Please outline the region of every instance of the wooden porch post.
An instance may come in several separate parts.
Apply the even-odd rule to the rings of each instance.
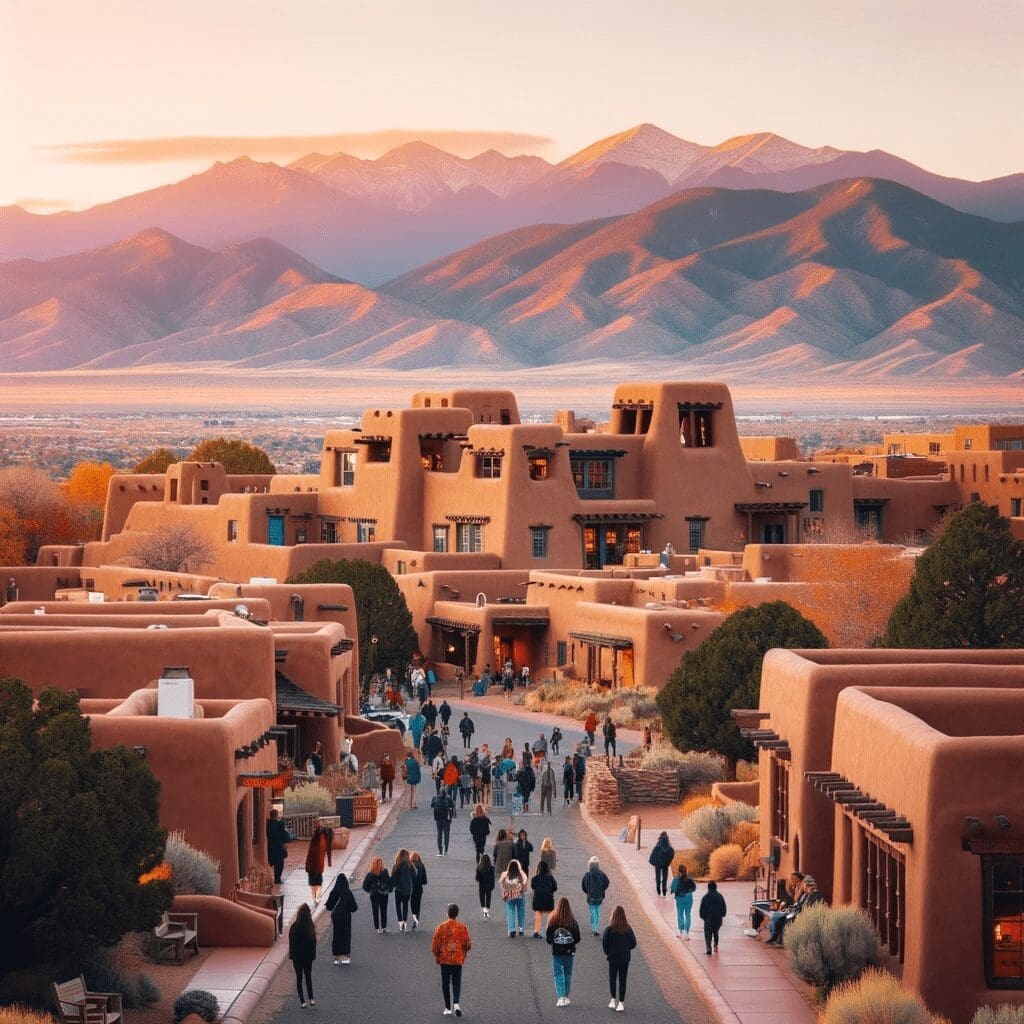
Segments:
[[[612,648],[612,679],[613,689],[618,689],[618,648],[614,646]]]

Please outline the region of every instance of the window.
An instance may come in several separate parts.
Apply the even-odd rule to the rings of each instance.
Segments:
[[[337,524],[332,521],[327,521],[322,524],[321,538],[323,543],[336,543],[338,538],[337,533]]]
[[[170,482],[170,500],[173,502],[177,501],[178,495],[178,481],[176,478],[172,478]]]
[[[488,456],[481,456],[478,461],[478,477],[486,479],[497,479],[501,477],[502,460],[502,456]]]
[[[1018,451],[1024,449],[1024,442],[1020,439],[1015,439],[1009,442],[1009,446],[1010,450]]]
[[[561,640],[556,642],[556,663],[559,667],[565,665],[567,661],[567,642]]]
[[[436,553],[446,553],[448,550],[449,527],[444,525],[435,525],[433,528],[433,545],[432,550]]]
[[[504,425],[511,425],[511,413],[509,409],[501,409],[499,415],[499,422]]]
[[[883,947],[902,964],[904,958],[905,947],[906,895],[906,874],[903,854],[887,841],[861,828],[862,858],[862,907],[878,932]]]
[[[971,468],[972,474],[972,482],[977,483],[977,464],[973,464]]]
[[[823,489],[811,489],[809,496],[809,511],[812,513],[824,513],[824,493]]]
[[[787,845],[789,841],[788,821],[789,817],[789,764],[780,760],[773,754],[770,761],[772,796],[771,817],[772,827],[772,837]]]
[[[227,527],[227,538],[229,542],[235,542],[238,538],[238,520],[228,520]]]
[[[546,558],[548,554],[548,529],[544,527],[531,528],[532,557],[537,558]]]
[[[983,468],[984,476],[984,482],[987,483],[990,481],[990,468],[988,464],[985,464]]]
[[[297,545],[306,543],[308,534],[307,527],[303,526],[295,528],[295,544]]]
[[[375,539],[376,520],[361,520],[356,522],[356,541],[359,543],[372,543]]]
[[[571,466],[574,483],[581,497],[586,498],[609,498],[614,497],[613,471],[613,459],[571,459]]]
[[[688,529],[688,538],[689,552],[696,553],[704,546],[705,536],[706,519],[692,518],[687,521]]]
[[[982,855],[986,982],[989,988],[1010,989],[1024,988],[1024,858],[1019,855]]]
[[[200,491],[209,491],[209,480],[203,478],[200,482]]]
[[[529,459],[529,475],[532,480],[540,480],[547,479],[549,474],[549,459],[545,456],[531,456]]]
[[[403,560],[398,560],[397,565],[396,574],[399,575],[405,574],[407,570],[406,565],[408,564]]]
[[[964,450],[971,450],[973,447],[973,438],[964,438]]]
[[[625,552],[631,554],[639,554],[642,548],[642,530],[638,527],[629,527],[626,533],[626,541]]]
[[[928,449],[930,454],[936,454],[940,452],[940,444],[937,442],[929,442]]]
[[[334,486],[354,486],[356,458],[356,452],[335,452],[335,463]]]
[[[960,482],[964,484],[965,476],[965,468],[964,464],[960,464],[959,471]]]
[[[375,463],[387,463],[390,461],[391,447],[391,438],[372,441],[367,443],[367,461]]]
[[[456,544],[458,552],[467,553],[478,553],[483,550],[482,537],[482,524],[476,523],[457,523],[456,528]]]
[[[679,403],[680,444],[687,448],[705,448],[713,446],[713,413],[715,407],[699,404]]]
[[[1010,498],[1010,515],[1014,517],[1020,517],[1022,513],[1022,498]]]

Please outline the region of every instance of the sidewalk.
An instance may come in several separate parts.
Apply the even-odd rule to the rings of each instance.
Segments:
[[[307,844],[295,843],[286,864],[281,890],[285,895],[285,926],[282,934],[271,947],[222,947],[215,949],[189,982],[188,988],[208,990],[217,997],[221,1013],[220,1024],[245,1024],[282,964],[288,957],[288,927],[300,905],[310,899],[303,857],[297,854]],[[351,875],[369,847],[377,842],[382,832],[395,821],[405,798],[405,788],[399,785],[394,799],[379,808],[377,822],[372,826],[351,831],[349,848],[333,852],[334,865],[325,867],[322,900],[313,915],[316,922],[326,913],[325,900],[338,873],[345,872]]]
[[[672,897],[661,899],[654,894],[653,871],[647,860],[662,825],[645,824],[641,835],[642,849],[618,841],[622,816],[594,817],[581,805],[581,817],[630,880],[639,904],[665,937],[666,949],[676,957],[690,980],[722,1024],[816,1024],[817,1016],[805,999],[806,986],[790,972],[784,949],[766,948],[760,941],[743,935],[753,888],[750,882],[726,882],[719,885],[730,912],[721,931],[721,950],[712,957],[706,956],[701,923],[697,913],[700,897],[707,888],[699,883],[694,905],[690,942],[677,938],[675,907]],[[675,849],[687,849],[693,846],[678,828],[665,828]],[[656,818],[661,817],[672,808],[650,808]]]

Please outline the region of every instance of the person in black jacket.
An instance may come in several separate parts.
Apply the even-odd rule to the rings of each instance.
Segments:
[[[616,906],[602,938],[602,947],[608,961],[611,999],[608,1007],[623,1013],[628,971],[632,951],[637,945],[635,934],[629,925],[624,910],[621,906]]]
[[[374,927],[378,934],[387,933],[387,923],[389,895],[392,889],[392,885],[389,873],[381,857],[377,856],[371,862],[369,870],[363,881],[363,890],[369,894],[373,917]]]
[[[409,912],[409,907],[416,877],[416,871],[411,862],[409,851],[402,847],[396,855],[391,872],[391,883],[395,898],[396,914],[398,919],[400,932],[406,932]]]
[[[426,870],[419,852],[414,850],[410,855],[411,864],[415,872],[415,876],[412,890],[410,907],[412,919],[412,930],[417,930],[419,926],[419,919],[424,888],[428,883]]]
[[[350,963],[352,927],[352,914],[357,911],[358,907],[345,873],[339,873],[326,902],[326,906],[331,915],[333,929],[332,936],[332,953],[335,965]]]
[[[537,872],[530,884],[533,891],[532,906],[534,913],[534,925],[533,938],[540,938],[542,917],[546,913],[551,913],[554,909],[554,895],[558,888],[557,883],[546,861],[540,860]]]
[[[727,911],[725,900],[718,891],[716,882],[712,881],[708,883],[708,890],[702,899],[699,908],[699,915],[704,923],[704,931],[707,955],[711,955],[713,951],[717,951],[719,943],[719,932]]]
[[[468,711],[465,711],[462,718],[459,723],[459,731],[462,737],[465,750],[470,749],[472,736],[475,730],[475,726],[470,716]]]
[[[562,771],[563,777],[563,794],[565,805],[569,806],[572,802],[575,786],[576,778],[576,774],[572,758],[566,755]]]
[[[455,814],[455,804],[444,789],[430,801],[435,823],[437,836],[438,856],[442,857],[447,855],[450,839],[451,821]]]
[[[489,919],[492,895],[495,887],[495,870],[489,854],[483,853],[479,859],[475,876],[478,886],[479,899],[484,919]]]
[[[528,840],[528,835],[525,829],[520,829],[513,846],[513,856],[519,863],[525,875],[529,875],[531,855],[534,849],[533,845]]]
[[[447,726],[452,715],[452,709],[445,698],[439,708],[439,715],[443,725]]]
[[[474,810],[474,814],[470,821],[469,828],[475,847],[477,862],[483,854],[491,826],[491,822],[482,804],[477,804]]]
[[[606,716],[602,729],[606,762],[616,756],[616,750],[617,730],[610,716]]]
[[[303,991],[303,977],[305,982],[309,1005],[315,1006],[311,975],[313,963],[316,957],[317,938],[309,904],[302,903],[289,930],[289,957],[292,961],[296,977],[296,985],[301,1007],[305,1009],[307,996]]]
[[[581,937],[580,930],[566,898],[562,897],[558,902],[556,908],[549,918],[545,936],[548,944],[552,946],[552,967],[558,1007],[570,1005],[570,995],[575,951]]]
[[[287,856],[288,831],[277,810],[271,810],[266,826],[268,857],[268,864],[273,868],[275,884],[281,884],[284,862]]]
[[[523,813],[529,813],[529,804],[531,795],[536,786],[536,775],[528,757],[524,757],[522,764],[516,775],[516,777],[523,800]]]
[[[588,869],[582,878],[581,889],[586,894],[592,934],[596,937],[599,933],[601,906],[610,883],[608,876],[600,869],[598,857],[591,857],[588,863]]]
[[[675,855],[674,849],[671,845],[666,831],[662,831],[649,857],[649,864],[653,866],[655,870],[656,894],[660,897],[667,896],[668,872]]]

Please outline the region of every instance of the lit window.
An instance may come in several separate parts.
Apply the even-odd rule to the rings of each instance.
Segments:
[[[375,534],[376,522],[369,520],[364,520],[356,522],[356,539],[358,543],[372,543],[375,539]]]
[[[549,461],[547,457],[541,456],[531,456],[529,459],[529,474],[531,479],[536,480],[540,480],[547,479],[549,472]]]

